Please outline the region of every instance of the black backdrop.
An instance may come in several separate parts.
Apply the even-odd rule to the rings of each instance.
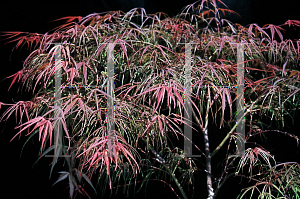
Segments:
[[[84,16],[94,12],[100,12],[119,9],[127,11],[135,7],[144,7],[148,13],[154,13],[160,11],[165,12],[171,16],[176,15],[182,7],[195,1],[187,0],[178,1],[170,0],[147,0],[143,1],[135,0],[113,0],[107,1],[103,0],[95,1],[90,0],[84,1],[62,1],[54,0],[46,2],[29,0],[27,1],[7,1],[1,5],[0,20],[0,31],[17,31],[45,33],[58,25],[58,22],[48,23],[51,21],[62,17],[79,15]],[[56,172],[64,169],[58,166],[54,171],[53,177],[49,180],[49,176],[51,159],[44,158],[32,169],[33,164],[37,158],[39,147],[39,143],[36,138],[33,143],[30,141],[25,148],[20,158],[20,152],[27,137],[22,136],[19,140],[8,141],[18,132],[14,128],[16,122],[13,117],[5,123],[0,123],[0,152],[1,156],[0,165],[0,198],[16,198],[45,199],[68,198],[68,190],[63,188],[68,185],[63,182],[51,187],[52,183],[56,180],[58,176]],[[22,63],[28,54],[26,49],[14,51],[11,55],[12,44],[8,44],[4,45],[5,41],[0,41],[0,76],[1,84],[0,101],[8,103],[21,100],[27,100],[31,97],[31,93],[16,93],[18,86],[14,86],[8,93],[7,90],[11,82],[3,79],[16,72],[22,68]],[[288,19],[295,19],[300,20],[299,12],[297,12],[296,1],[287,0],[279,2],[268,0],[263,1],[253,0],[249,8],[251,10],[252,20],[260,25],[268,23],[280,24],[284,22]],[[147,193],[147,198],[154,198],[175,197],[169,188],[150,183]],[[232,198],[231,193],[223,192],[219,198]],[[202,191],[196,188],[198,197],[204,198]],[[135,196],[137,198],[144,198],[143,194]],[[294,157],[295,162],[298,157]],[[297,37],[293,31],[294,37]],[[4,109],[0,111],[3,113]]]

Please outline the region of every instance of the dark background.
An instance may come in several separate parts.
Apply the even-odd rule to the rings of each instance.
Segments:
[[[55,173],[64,169],[61,166],[54,169],[53,177],[49,180],[49,177],[51,158],[43,158],[32,170],[32,166],[38,157],[38,153],[40,145],[36,137],[33,142],[29,141],[20,158],[20,154],[23,144],[27,138],[23,135],[20,140],[16,139],[11,142],[9,141],[17,132],[14,128],[16,124],[16,120],[12,117],[7,122],[0,124],[0,152],[1,156],[0,165],[0,198],[16,198],[45,199],[68,198],[68,189],[64,188],[68,185],[63,182],[51,187],[59,175]],[[51,21],[66,16],[85,16],[94,12],[101,12],[111,10],[120,10],[127,11],[135,7],[144,7],[148,13],[154,13],[160,11],[167,13],[170,17],[176,15],[182,7],[195,1],[185,0],[181,1],[167,0],[147,0],[143,1],[135,0],[85,1],[31,1],[7,1],[1,5],[0,20],[0,31],[17,31],[45,33],[61,23]],[[229,3],[240,12],[240,14],[248,18],[242,23],[258,23],[260,26],[267,23],[281,24],[290,19],[300,20],[299,12],[297,12],[297,1],[288,0],[279,2],[268,0],[252,0],[247,6],[230,1]],[[14,51],[11,55],[13,44],[8,44],[4,45],[5,41],[0,41],[0,79],[1,83],[0,102],[10,103],[30,99],[32,93],[16,93],[18,86],[14,86],[8,93],[7,90],[10,84],[10,80],[2,80],[6,77],[16,72],[22,68],[22,63],[29,53],[26,49]],[[286,140],[277,153],[282,155],[282,161],[298,161],[298,154],[296,148],[296,141],[284,137],[276,137],[270,147],[275,148],[279,144],[283,144],[277,140]],[[149,185],[147,192],[147,198],[177,198],[168,188],[156,182]],[[229,183],[220,194],[218,198],[232,198],[233,195],[239,192],[239,180],[227,183]],[[205,191],[195,187],[195,197],[204,199]],[[296,31],[290,29],[285,38],[300,38]],[[145,194],[140,194],[135,198],[143,198]],[[233,190],[230,183],[235,183]],[[0,113],[3,114],[4,108],[3,107]],[[291,154],[288,158],[286,154]],[[132,194],[129,198],[133,198]]]

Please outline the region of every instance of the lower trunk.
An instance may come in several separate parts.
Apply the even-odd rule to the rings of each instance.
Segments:
[[[211,156],[209,146],[209,144],[208,131],[206,127],[203,131],[204,137],[205,147],[206,165],[207,183],[208,198],[206,199],[213,199],[214,197],[214,191],[212,185],[211,167]]]

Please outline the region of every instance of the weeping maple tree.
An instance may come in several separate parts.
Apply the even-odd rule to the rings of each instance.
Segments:
[[[207,198],[215,198],[227,179],[233,176],[249,177],[258,183],[241,191],[241,199],[251,190],[275,196],[287,198],[293,194],[299,195],[300,182],[293,177],[299,175],[299,163],[277,164],[270,152],[260,146],[248,147],[242,155],[229,155],[229,149],[235,154],[235,143],[242,139],[237,130],[236,116],[237,66],[237,43],[244,43],[245,71],[244,113],[246,129],[245,144],[253,135],[266,133],[264,121],[270,119],[271,124],[277,126],[277,133],[285,125],[287,116],[295,114],[299,109],[298,101],[299,97],[299,50],[300,40],[293,41],[282,38],[283,25],[300,26],[300,21],[290,20],[279,26],[269,24],[263,27],[253,24],[244,27],[221,18],[222,14],[234,12],[227,9],[218,8],[215,0],[202,0],[187,6],[175,18],[170,18],[162,13],[149,14],[143,9],[137,8],[125,13],[118,11],[91,14],[85,17],[64,17],[65,23],[54,30],[45,34],[18,32],[6,32],[5,36],[12,42],[17,42],[16,48],[27,44],[31,50],[20,71],[8,77],[12,79],[11,87],[15,82],[34,94],[30,101],[20,101],[13,104],[1,102],[1,106],[8,106],[0,121],[6,120],[15,112],[20,121],[16,128],[20,130],[12,139],[25,134],[30,139],[34,136],[38,136],[41,143],[40,158],[55,150],[51,169],[60,162],[56,153],[59,149],[68,165],[69,170],[60,172],[60,176],[56,183],[66,179],[69,183],[70,197],[74,199],[79,193],[90,197],[84,186],[91,186],[97,194],[97,186],[103,193],[108,188],[116,191],[122,186],[127,193],[132,185],[140,191],[150,180],[157,180],[168,185],[177,197],[190,198],[184,187],[193,186],[197,171],[205,173]],[[202,164],[197,163],[197,158],[189,158],[184,150],[172,142],[186,137],[183,128],[184,124],[193,127],[193,132],[204,135],[204,142],[198,146],[193,144],[203,156]],[[194,43],[191,47],[191,80],[192,86],[190,95],[185,95],[185,46],[181,43]],[[222,140],[214,150],[209,145],[209,123],[229,130],[224,134],[219,134]],[[221,150],[227,150],[222,172],[214,174],[210,160]],[[107,104],[110,98],[113,98],[115,127],[113,135],[108,134]],[[111,96],[108,91],[109,74],[108,67],[111,58],[114,65],[114,92]],[[184,103],[187,98],[191,99],[193,120],[184,118]],[[61,84],[60,105],[56,105],[57,88],[55,76],[60,73]],[[61,124],[62,137],[55,135],[56,124]],[[247,175],[241,170],[246,164],[250,167]],[[60,62],[55,64],[57,53],[61,54]],[[93,176],[97,176],[96,184],[91,180]],[[298,139],[296,135],[288,134],[293,138]],[[283,177],[289,175],[291,180]]]

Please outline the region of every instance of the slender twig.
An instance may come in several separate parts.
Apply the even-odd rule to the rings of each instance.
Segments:
[[[251,105],[251,108],[247,109],[245,113],[244,112],[244,116],[239,119],[237,123],[236,123],[230,131],[225,137],[215,150],[211,153],[211,157],[213,157],[220,149],[225,143],[227,140],[232,134],[235,130],[237,126],[244,118],[251,110],[252,106],[257,102],[259,98]]]
[[[166,164],[165,166],[165,161],[166,160],[162,159],[165,160],[160,162],[167,170],[169,174],[170,176],[171,174],[171,176],[179,189],[184,199],[188,199],[188,198],[185,193],[177,178],[176,177],[175,173],[174,175],[173,173],[169,168]],[[159,154],[153,149],[151,145],[148,145],[148,146],[152,152],[157,156],[155,157],[161,157],[157,155]],[[144,141],[145,143],[145,140]]]

